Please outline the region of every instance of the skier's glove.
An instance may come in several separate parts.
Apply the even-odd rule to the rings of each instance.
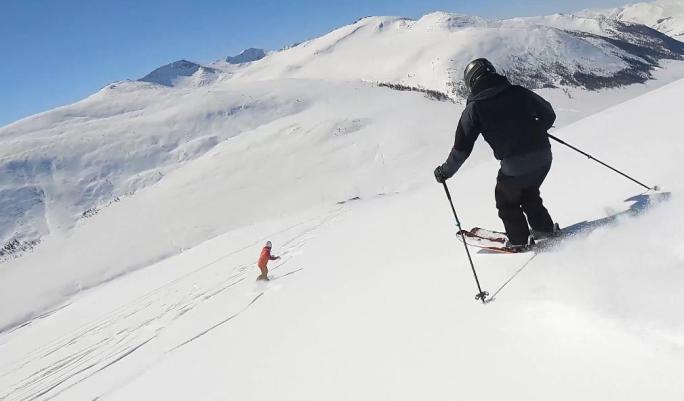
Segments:
[[[443,172],[442,166],[440,165],[434,170],[434,174],[435,178],[438,183],[444,183],[446,180],[447,179],[444,173]]]

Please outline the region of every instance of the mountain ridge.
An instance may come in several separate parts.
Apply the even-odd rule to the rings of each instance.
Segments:
[[[680,0],[658,0],[651,2],[643,2],[615,8],[594,10],[590,9],[581,11],[577,14],[594,17],[600,17],[641,24],[645,25],[658,30],[680,41],[684,41],[684,3]]]

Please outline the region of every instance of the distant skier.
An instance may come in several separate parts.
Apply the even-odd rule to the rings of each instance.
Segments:
[[[495,198],[499,216],[503,222],[508,239],[507,247],[514,251],[523,251],[533,244],[534,240],[558,235],[561,229],[553,221],[543,204],[539,189],[551,167],[552,154],[547,132],[557,118],[552,106],[540,96],[523,87],[511,84],[506,77],[496,73],[494,66],[487,59],[481,58],[470,62],[464,72],[465,83],[470,93],[456,130],[454,145],[445,163],[435,168],[434,175],[441,184],[454,175],[469,156],[480,132],[501,164],[495,189]],[[528,223],[532,228],[532,236]]]
[[[257,280],[264,280],[269,281],[268,274],[268,262],[272,260],[277,260],[281,258],[278,256],[273,256],[271,253],[272,245],[271,241],[267,241],[263,249],[262,250],[257,264],[261,272],[261,273],[257,278]]]

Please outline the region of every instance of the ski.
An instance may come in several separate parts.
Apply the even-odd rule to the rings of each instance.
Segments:
[[[459,239],[465,239],[465,243],[469,246],[480,248],[488,252],[509,254],[535,252],[548,248],[563,238],[562,234],[557,237],[541,239],[537,240],[534,244],[522,250],[516,250],[506,247],[507,238],[506,234],[502,232],[476,227],[469,230],[460,230],[457,234]]]
[[[467,245],[479,248],[496,253],[502,253],[506,254],[515,253],[520,253],[522,252],[505,247],[507,237],[505,233],[485,229],[478,227],[476,227],[470,230],[460,230],[457,234],[459,239],[464,240]]]

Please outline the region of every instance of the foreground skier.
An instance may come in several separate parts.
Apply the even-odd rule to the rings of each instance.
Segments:
[[[495,198],[499,216],[503,222],[508,239],[506,247],[517,252],[527,250],[535,240],[558,235],[560,231],[558,225],[554,223],[542,201],[539,189],[551,167],[552,155],[547,132],[556,119],[552,106],[540,96],[523,87],[510,84],[507,78],[496,73],[494,66],[486,59],[480,58],[469,63],[464,72],[465,84],[470,92],[466,107],[462,113],[456,132],[454,145],[445,163],[435,169],[434,176],[440,184],[454,175],[469,156],[480,132],[491,147],[496,158],[502,162],[495,189]],[[532,236],[528,225],[528,221],[533,231]]]
[[[267,241],[265,245],[260,254],[260,256],[257,264],[261,272],[261,273],[257,278],[257,280],[264,280],[269,281],[268,274],[268,262],[272,260],[277,260],[281,258],[278,256],[273,256],[271,253],[272,245],[271,241]]]

